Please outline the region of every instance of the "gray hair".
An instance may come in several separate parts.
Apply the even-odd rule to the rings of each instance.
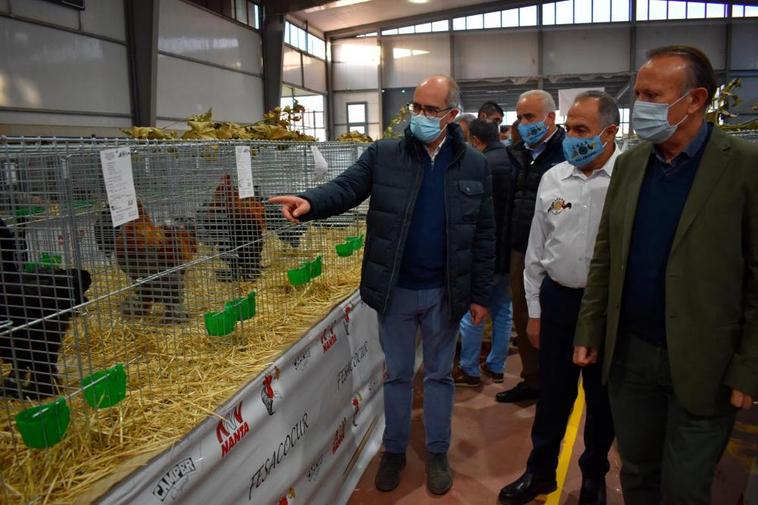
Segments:
[[[543,90],[539,89],[531,90],[522,93],[519,97],[519,101],[525,98],[532,97],[532,96],[537,97],[542,101],[543,107],[544,112],[553,112],[557,110],[556,104],[554,99],[551,94]]]
[[[579,102],[588,99],[594,99],[598,100],[598,112],[602,128],[605,128],[611,125],[620,125],[620,114],[617,102],[614,97],[605,92],[597,90],[588,90],[577,95],[574,101]]]
[[[473,114],[469,113],[465,113],[460,115],[453,121],[457,124],[466,123],[464,124],[470,125],[473,120],[477,119],[477,117]]]
[[[444,76],[449,84],[447,99],[447,106],[453,108],[459,108],[461,101],[461,92],[459,86],[455,80],[447,76]]]

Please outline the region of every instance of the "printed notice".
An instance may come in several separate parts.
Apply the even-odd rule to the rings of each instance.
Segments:
[[[236,146],[236,163],[238,175],[239,195],[240,199],[255,197],[251,163],[250,148],[249,146]]]
[[[100,152],[101,163],[111,215],[114,228],[139,218],[136,193],[134,186],[130,151],[128,147],[104,150]]]

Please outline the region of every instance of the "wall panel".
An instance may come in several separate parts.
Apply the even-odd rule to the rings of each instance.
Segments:
[[[162,51],[243,71],[260,74],[261,70],[261,41],[257,32],[178,0],[161,0],[160,4],[158,49]]]
[[[455,78],[460,79],[471,79],[497,77],[528,76],[538,75],[538,36],[536,31],[524,32],[501,32],[462,33],[458,32],[454,37],[454,58]]]
[[[678,44],[691,45],[699,48],[707,55],[715,69],[725,69],[725,25],[711,24],[681,24],[657,23],[652,25],[638,25],[637,29],[636,60],[638,68],[646,61],[645,53],[651,49],[665,45]]]
[[[327,71],[326,62],[317,58],[303,55],[304,82],[304,86],[309,89],[325,93],[327,91],[326,72]]]
[[[758,27],[753,19],[748,22],[735,23],[732,30],[731,59],[731,66],[735,69],[749,69],[754,70],[758,69]]]
[[[195,63],[159,54],[158,60],[157,115],[162,118],[181,118],[213,108],[214,119],[247,123],[259,120],[263,113],[263,101],[262,80],[257,77]]]
[[[375,38],[351,39],[341,41],[337,41],[332,45],[333,85],[334,90],[350,90],[375,89],[379,88],[378,75],[378,66],[380,62],[380,49]]]
[[[127,56],[126,48],[121,45],[64,31],[6,18],[0,18],[0,82],[4,83],[0,88],[0,106],[104,113],[131,113]]]
[[[83,31],[112,38],[121,41],[126,41],[124,5],[123,0],[98,0],[85,2],[86,9],[81,12],[81,27]]]
[[[382,87],[394,87],[415,86],[426,77],[433,74],[449,74],[451,70],[450,65],[450,47],[448,34],[426,36],[398,37],[383,40],[382,45],[383,79]]]
[[[583,73],[589,74],[598,73],[614,73],[630,71],[630,28],[626,27],[610,28],[572,28],[548,30],[544,32],[543,45],[543,72],[547,75],[561,75]]]

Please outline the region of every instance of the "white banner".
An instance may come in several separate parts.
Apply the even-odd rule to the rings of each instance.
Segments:
[[[215,504],[335,505],[346,502],[369,461],[379,448],[384,425],[382,388],[383,356],[379,343],[376,313],[362,302],[356,292],[337,307],[263,373],[244,387],[217,411],[220,417],[210,417],[180,441],[110,490],[97,503],[155,505],[175,503],[204,505]]]
[[[588,91],[604,91],[604,87],[590,87],[586,88],[580,88],[560,89],[558,90],[559,106],[559,113],[565,116],[579,94]]]

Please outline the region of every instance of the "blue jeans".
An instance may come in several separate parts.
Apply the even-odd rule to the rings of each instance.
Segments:
[[[487,367],[494,373],[503,373],[509,345],[512,325],[512,313],[510,283],[508,275],[495,275],[490,300],[490,314],[493,322],[492,341],[491,350],[486,360]],[[470,314],[468,311],[461,321],[460,326],[461,342],[460,367],[466,374],[476,377],[480,376],[479,362],[484,324],[474,325]]]
[[[413,393],[413,379],[417,332],[420,328],[422,340],[424,379],[424,394],[423,411],[428,451],[434,453],[446,453],[450,444],[454,383],[451,375],[455,352],[457,321],[450,321],[448,304],[443,289],[410,290],[397,287],[393,290],[389,309],[385,315],[379,315],[379,332],[380,342],[385,355],[384,404],[386,425],[383,440],[385,451],[393,453],[404,453],[409,442]]]

